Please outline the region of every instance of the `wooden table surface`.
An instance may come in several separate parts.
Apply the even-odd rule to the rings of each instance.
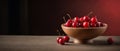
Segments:
[[[60,45],[56,43],[56,38],[59,36],[16,36],[18,35],[14,36],[16,35],[12,36],[6,35],[1,35],[0,38],[0,51],[120,51],[120,36],[100,36],[91,40],[92,43],[91,44],[87,43],[89,44],[78,44],[70,43],[66,43],[66,45]],[[114,39],[115,43],[111,45],[106,44],[107,37],[108,38],[111,37]],[[69,40],[71,41],[74,39]],[[95,41],[94,43],[92,42]]]

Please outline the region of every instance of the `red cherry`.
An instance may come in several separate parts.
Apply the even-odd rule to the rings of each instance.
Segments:
[[[68,27],[71,27],[72,23],[72,19],[69,19],[64,25]]]
[[[91,27],[96,27],[98,25],[96,23],[92,23],[91,21],[90,26]]]
[[[78,27],[79,25],[79,23],[75,21],[75,22],[72,23],[72,27]]]
[[[64,25],[68,27],[71,27],[71,23],[70,22],[66,22]]]
[[[65,43],[64,39],[62,38],[60,38],[58,42],[60,43],[58,44],[64,45]]]
[[[112,38],[108,38],[107,40],[108,44],[113,44],[114,42]]]
[[[83,21],[89,22],[90,18],[88,16],[84,16],[83,19]]]
[[[72,19],[68,19],[67,23],[68,22],[72,22]]]
[[[83,27],[88,28],[89,26],[89,22],[83,22]]]
[[[81,22],[83,22],[84,21],[82,17],[78,20]]]
[[[103,23],[101,22],[97,22],[96,25],[98,27],[102,27],[103,25]]]
[[[59,43],[59,39],[62,39],[62,37],[58,37],[57,39],[57,43]]]
[[[79,25],[79,27],[83,27],[83,23],[81,22],[77,25]]]
[[[73,21],[75,22],[79,22],[79,17],[75,17]]]
[[[63,38],[65,42],[69,42],[69,38],[70,39],[68,36],[64,36]]]
[[[92,17],[90,21],[93,23],[96,23],[97,21],[96,15],[95,17]]]

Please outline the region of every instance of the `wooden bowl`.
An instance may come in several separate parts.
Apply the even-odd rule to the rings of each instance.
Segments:
[[[91,27],[87,28],[79,27],[76,28],[72,27],[67,27],[62,24],[61,25],[63,31],[69,36],[73,38],[74,38],[74,43],[80,44],[83,43],[87,43],[87,41],[98,36],[103,34],[106,30],[108,26],[107,24],[103,23],[104,26],[102,27]]]

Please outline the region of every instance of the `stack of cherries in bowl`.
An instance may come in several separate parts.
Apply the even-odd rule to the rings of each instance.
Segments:
[[[86,28],[91,27],[102,27],[103,25],[103,23],[102,22],[98,22],[98,21],[96,17],[97,16],[93,16],[90,20],[90,17],[86,16],[82,17],[78,18],[80,17],[77,17],[73,18],[75,19],[68,19],[67,21],[64,25],[64,26],[69,27],[74,27],[74,28],[78,27],[82,27]]]

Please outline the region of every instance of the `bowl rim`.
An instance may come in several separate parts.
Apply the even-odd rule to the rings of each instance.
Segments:
[[[90,27],[86,28],[82,27],[68,27],[64,26],[64,22],[62,25],[61,23],[61,27],[63,27],[69,29],[96,29],[103,28],[107,28],[109,26],[105,23],[102,24],[105,26],[99,27]]]

